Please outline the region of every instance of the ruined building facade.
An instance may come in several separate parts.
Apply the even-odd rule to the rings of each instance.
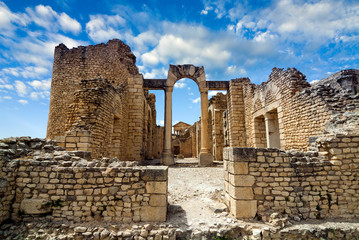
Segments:
[[[146,79],[139,73],[135,63],[136,59],[128,46],[119,40],[112,40],[105,44],[69,49],[63,44],[56,47],[55,51],[47,138],[54,139],[68,150],[90,151],[93,157],[116,157],[120,160],[140,161],[144,159],[161,158],[170,159],[165,164],[173,164],[172,156],[175,150],[177,156],[201,158],[201,154],[207,159],[204,164],[209,164],[214,160],[223,160],[223,147],[250,147],[306,150],[309,145],[309,138],[322,134],[326,124],[334,113],[352,111],[357,101],[358,83],[359,70],[344,70],[314,84],[310,85],[303,74],[294,68],[285,70],[274,68],[267,81],[259,85],[252,84],[248,78],[240,78],[227,81],[206,81],[203,67],[196,67],[192,65],[170,65],[167,79]],[[201,120],[188,128],[188,131],[172,136],[172,128],[170,119],[172,114],[172,94],[174,82],[185,77],[194,80],[199,87],[201,94]],[[165,127],[156,126],[155,95],[149,93],[149,89],[160,89],[165,91]],[[208,101],[208,90],[227,90],[227,94],[217,94]],[[337,97],[337,93],[346,93]]]
[[[55,48],[49,115],[47,133],[47,138],[54,139],[68,150],[79,150],[91,152],[93,158],[102,156],[115,157],[121,160],[134,160],[139,161],[145,158],[158,158],[161,152],[161,143],[157,143],[156,139],[161,139],[161,128],[156,126],[155,96],[143,88],[142,75],[140,75],[135,64],[136,59],[128,46],[119,40],[111,40],[106,44],[68,49],[65,45],[61,44]]]

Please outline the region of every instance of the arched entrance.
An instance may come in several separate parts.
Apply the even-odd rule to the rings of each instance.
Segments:
[[[228,90],[228,81],[206,81],[205,72],[203,66],[199,67],[187,64],[185,65],[169,65],[169,69],[167,79],[144,79],[144,89],[163,89],[165,92],[165,108],[164,131],[164,140],[162,158],[162,163],[166,165],[174,165],[174,161],[172,149],[172,96],[174,84],[179,80],[183,78],[188,78],[193,80],[198,86],[201,98],[201,147],[199,155],[199,165],[203,165],[203,166],[212,164],[213,160],[213,156],[210,150],[208,128],[208,90]]]
[[[199,165],[210,165],[213,161],[213,157],[210,151],[209,147],[208,124],[208,89],[206,85],[206,81],[205,74],[203,66],[201,67],[196,67],[192,65],[170,65],[167,78],[165,85],[165,118],[164,129],[165,127],[164,136],[164,149],[162,155],[163,164],[168,165],[174,164],[174,160],[172,150],[172,95],[174,84],[179,80],[183,78],[187,78],[191,79],[197,83],[201,96],[201,148],[199,156]]]

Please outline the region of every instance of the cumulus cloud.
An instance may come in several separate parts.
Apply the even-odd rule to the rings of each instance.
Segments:
[[[89,36],[93,41],[98,42],[104,42],[114,38],[122,38],[123,34],[120,34],[120,28],[124,27],[126,22],[126,20],[120,16],[118,15],[92,15],[90,16],[90,20],[86,25],[86,30]]]
[[[28,104],[28,101],[23,99],[21,99],[17,101],[21,104],[24,105]]]
[[[18,95],[23,97],[24,96],[28,93],[28,88],[24,82],[17,80],[15,82],[15,88]]]
[[[177,64],[181,64],[192,63],[198,65],[202,65],[207,63],[211,64],[215,64],[218,66],[224,65],[226,61],[228,61],[231,55],[229,51],[219,42],[214,41],[210,41],[202,36],[195,34],[191,37],[191,36],[178,35],[172,34],[164,34],[161,38],[157,46],[153,50],[142,55],[141,58],[144,64],[152,65],[156,65],[160,63],[165,64],[169,62],[173,62]],[[209,32],[205,36],[209,37]],[[174,48],[177,51],[173,51]]]
[[[39,90],[43,90],[45,91],[50,90],[51,86],[51,79],[47,79],[49,80],[45,80],[39,81],[40,80],[35,80],[29,83],[29,85],[31,85],[34,89]]]
[[[146,67],[142,66],[139,66],[139,70],[143,73],[144,73],[144,78],[151,79],[155,79],[166,78],[168,70],[163,67],[158,69],[157,68],[149,69],[149,71]]]
[[[253,36],[254,40],[259,41],[264,41],[272,39],[277,35],[283,40],[288,40],[296,42],[302,42],[310,40],[321,42],[326,39],[330,40],[334,39],[338,36],[346,36],[354,32],[358,34],[359,24],[359,3],[354,1],[350,2],[330,0],[306,1],[279,0],[272,3],[274,4],[257,12],[253,12],[242,16],[236,24],[236,32],[242,35]],[[228,12],[238,12],[238,7],[234,7]]]
[[[29,17],[29,19],[39,26],[52,31],[57,30],[61,30],[65,32],[70,32],[74,34],[78,34],[82,29],[80,24],[77,20],[72,18],[65,13],[60,13],[60,14],[55,11],[49,6],[37,5],[34,9],[29,7],[25,9]]]

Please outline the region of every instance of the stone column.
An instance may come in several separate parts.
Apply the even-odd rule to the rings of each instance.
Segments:
[[[209,144],[208,123],[208,90],[204,90],[203,92],[201,89],[201,149],[199,157],[199,165],[203,166],[207,165],[211,165],[213,162],[213,156],[210,151],[209,148]]]
[[[172,97],[173,87],[166,87],[165,90],[165,117],[164,122],[165,120],[164,127],[164,140],[162,158],[162,164],[167,165],[173,165],[174,161],[172,151]]]

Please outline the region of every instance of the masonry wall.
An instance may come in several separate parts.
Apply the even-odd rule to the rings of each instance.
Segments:
[[[74,103],[74,92],[80,89],[81,80],[88,79],[106,79],[115,86],[127,84],[127,79],[133,75],[138,74],[138,70],[135,64],[136,59],[128,46],[119,40],[111,40],[106,44],[91,45],[86,47],[81,46],[73,49],[68,49],[63,43],[55,48],[50,103],[50,107],[47,133],[47,137],[52,139],[56,136],[64,136],[67,130],[66,125],[69,117],[67,110],[70,104]]]
[[[227,95],[227,104],[228,108],[226,117],[227,119],[226,123],[228,124],[228,142],[229,146],[236,147],[243,147],[247,146],[246,130],[245,125],[245,110],[246,112],[243,94],[243,85],[251,82],[248,78],[240,78],[236,79],[230,81],[229,85],[229,89]]]
[[[138,72],[135,62],[135,58],[128,46],[119,40],[112,40],[105,44],[99,44],[94,46],[80,47],[69,50],[62,44],[55,48],[55,53],[47,136],[58,141],[60,145],[71,151],[73,150],[90,151],[93,158],[105,157],[116,157],[121,160],[140,161],[144,159],[150,159],[154,157],[154,148],[161,139],[155,138],[156,117],[155,102],[155,97],[143,89],[143,77]]]
[[[290,218],[298,221],[302,219],[340,218],[351,219],[359,217],[359,136],[357,131],[353,133],[339,134],[328,136],[318,139],[316,145],[317,151],[304,152],[294,151],[285,152],[277,149],[249,148],[225,148],[224,158],[226,201],[232,213],[238,218],[252,218],[256,217],[261,220],[268,221],[273,213],[286,215]]]
[[[58,220],[65,220],[79,222],[98,220],[105,221],[113,221],[127,223],[145,221],[165,221],[167,210],[167,167],[139,167],[132,162],[123,162],[116,159],[86,160],[80,157],[84,152],[74,152],[56,151],[54,146],[46,152],[42,150],[35,151],[31,146],[32,140],[25,142],[16,138],[12,144],[2,143],[2,152],[9,152],[9,149],[17,151],[24,149],[29,149],[28,153],[23,154],[21,158],[9,159],[7,154],[2,154],[0,159],[1,173],[1,182],[5,183],[0,189],[2,196],[0,203],[2,207],[0,213],[1,222],[11,217],[12,219],[30,221],[34,218],[47,216],[47,219]]]
[[[331,116],[336,113],[341,113],[352,110],[359,107],[358,96],[357,92],[359,71],[355,70],[344,70],[318,82],[312,86],[306,81],[306,77],[300,72],[294,68],[285,70],[274,68],[268,80],[260,85],[256,85],[244,80],[231,80],[228,99],[228,103],[229,145],[234,147],[238,146],[259,147],[275,146],[281,149],[289,149],[306,150],[309,145],[309,137],[321,135],[325,127],[325,123],[330,120]],[[272,140],[268,141],[266,132],[272,132],[268,135],[273,138],[273,133],[279,135],[278,140]],[[243,137],[242,143],[237,142]],[[265,129],[271,126],[272,129]]]
[[[223,113],[227,108],[227,96],[222,94],[223,93],[218,93],[218,94],[212,97],[209,101],[209,114],[210,112],[211,116],[209,116],[209,120],[211,120],[211,122],[209,122],[209,128],[211,131],[209,135],[212,141],[211,140],[212,146],[212,152],[214,159],[218,161],[222,161],[223,159],[224,136],[223,119]]]

